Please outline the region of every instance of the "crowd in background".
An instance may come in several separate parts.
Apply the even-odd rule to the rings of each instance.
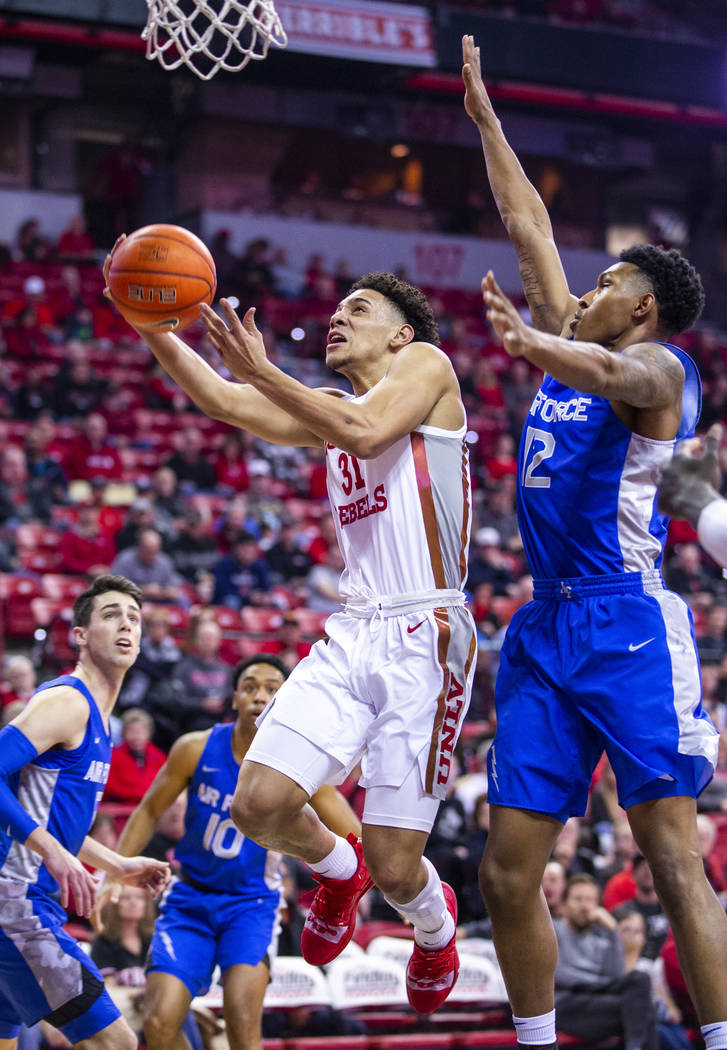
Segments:
[[[322,633],[325,616],[339,607],[338,583],[342,565],[326,495],[324,458],[320,450],[275,447],[205,418],[169,380],[104,298],[95,249],[77,220],[55,246],[46,243],[36,222],[25,222],[0,275],[0,579],[39,581],[49,572],[75,580],[81,590],[100,572],[122,572],[141,587],[145,599],[142,654],[124,684],[115,721],[116,745],[105,799],[125,809],[139,801],[179,733],[206,728],[231,715],[231,668],[256,650],[278,654],[292,668]],[[531,583],[515,513],[516,446],[539,380],[526,361],[509,359],[491,337],[477,293],[443,293],[428,289],[468,410],[474,503],[468,594],[478,630],[479,647],[473,699],[451,782],[428,845],[428,854],[458,894],[462,938],[487,933],[488,920],[477,885],[477,868],[489,827],[485,755],[494,731],[493,690],[503,632],[516,609],[531,597]],[[576,897],[602,891],[631,962],[660,959],[669,930],[617,802],[612,772],[604,762],[594,780],[588,816],[566,824],[549,869],[552,915],[568,916],[567,878],[586,874]],[[308,383],[332,385],[319,355],[328,315],[354,279],[347,264],[312,256],[304,274],[291,271],[280,248],[256,239],[237,257],[221,229],[213,244],[221,293],[259,304],[268,353],[280,366]],[[668,585],[685,597],[692,609],[702,663],[704,702],[727,743],[727,584],[685,523],[671,527],[664,572]],[[36,684],[72,666],[72,652],[48,646],[48,624],[39,622],[22,638],[9,621],[0,704],[4,723],[26,703]],[[697,330],[683,341],[701,368],[705,394],[702,427],[727,418],[727,340],[710,330]],[[118,912],[129,959],[143,952],[142,904],[127,890]],[[716,824],[705,817],[705,861],[717,893],[727,893],[725,856],[714,852]],[[700,809],[717,815],[727,811],[727,763],[722,749],[717,777],[700,801]],[[179,806],[157,833],[159,856],[166,856],[181,832]],[[398,922],[381,896],[366,897],[365,919]],[[213,367],[226,374],[200,329],[187,336]],[[688,1012],[688,999],[672,992],[663,1006],[673,1019]],[[362,795],[353,776],[344,788],[360,813]],[[106,817],[96,832],[114,839],[119,821]],[[287,875],[292,885],[307,876],[292,862]]]

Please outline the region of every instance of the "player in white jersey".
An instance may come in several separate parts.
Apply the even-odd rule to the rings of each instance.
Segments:
[[[470,524],[470,489],[465,414],[456,377],[447,357],[434,345],[439,335],[428,303],[419,290],[382,272],[359,279],[331,317],[326,348],[326,363],[351,381],[353,396],[304,386],[269,362],[251,308],[241,322],[223,299],[224,321],[208,308],[202,312],[212,342],[241,386],[224,380],[174,334],[138,329],[160,363],[204,412],[278,444],[325,446],[329,492],[346,569],[341,580],[346,609],[327,621],[328,643],[319,643],[296,668],[260,722],[259,731],[242,766],[231,814],[242,831],[263,846],[306,860],[321,883],[303,934],[303,953],[310,962],[323,963],[337,956],[353,934],[358,900],[374,880],[390,903],[415,926],[415,946],[408,970],[408,997],[418,1012],[431,1012],[446,999],[459,970],[455,945],[456,901],[422,853],[447,781],[452,753],[467,707],[476,646],[473,622],[463,603]],[[367,793],[361,843],[352,844],[328,831],[307,803],[320,784],[340,782],[360,759]]]

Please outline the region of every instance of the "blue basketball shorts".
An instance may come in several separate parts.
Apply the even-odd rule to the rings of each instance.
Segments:
[[[31,1026],[43,1018],[55,1026],[74,1044],[101,1031],[122,1015],[106,990],[100,971],[77,942],[61,927],[67,917],[55,902],[39,896],[29,897],[27,885],[0,878],[0,1038],[15,1038],[22,1024]]]
[[[534,582],[534,600],[517,612],[505,636],[496,686],[497,733],[488,755],[488,787],[490,803],[545,813],[562,821],[585,812],[593,769],[605,749],[617,779],[620,803],[625,809],[640,802],[679,795],[696,797],[710,781],[716,764],[719,734],[701,705],[701,679],[690,610],[680,597],[666,589],[658,571]]]
[[[239,895],[205,892],[180,881],[174,884],[163,900],[148,955],[147,972],[165,972],[177,977],[188,989],[192,997],[203,994],[208,990],[215,966],[219,965],[223,973],[232,965],[243,964],[254,966],[267,959],[269,964],[275,954],[279,930],[279,895],[243,897]]]

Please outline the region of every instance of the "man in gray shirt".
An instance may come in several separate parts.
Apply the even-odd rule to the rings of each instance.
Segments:
[[[176,603],[184,601],[181,578],[175,569],[170,557],[161,551],[161,535],[153,528],[146,527],[140,531],[136,546],[121,551],[116,557],[111,568],[112,573],[125,575],[139,587],[146,601]]]
[[[614,918],[600,906],[600,892],[595,880],[586,873],[572,876],[566,885],[562,917],[554,920],[558,946],[558,961],[555,975],[557,1028],[588,1042],[598,1042],[617,1034],[623,1038],[624,1050],[656,1050],[658,1043],[649,975],[638,971],[625,972],[624,960]]]

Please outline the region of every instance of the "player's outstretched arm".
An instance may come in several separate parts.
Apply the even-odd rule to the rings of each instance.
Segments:
[[[331,785],[322,785],[310,800],[310,804],[321,820],[334,834],[345,837],[351,832],[360,838],[361,832],[361,822],[341,792]]]
[[[319,440],[296,420],[260,395],[254,388],[227,381],[215,372],[195,350],[172,332],[132,326],[165,370],[195,404],[209,417],[245,429],[262,439],[276,444],[301,446],[321,444]],[[103,271],[106,284],[114,250],[106,256]],[[113,249],[124,239],[120,237]],[[108,287],[104,294],[110,299]]]
[[[460,427],[464,417],[459,398],[459,388],[450,363],[442,351],[428,343],[414,342],[404,346],[392,356],[391,364],[385,377],[373,387],[363,404],[331,396],[331,391],[310,389],[284,373],[268,360],[260,333],[255,326],[253,310],[248,310],[241,322],[227,300],[223,299],[219,301],[224,313],[224,320],[206,307],[201,311],[211,339],[231,373],[250,383],[267,399],[297,419],[323,440],[362,459],[375,457],[426,420],[441,399],[447,398],[456,417],[450,429]]]
[[[41,826],[18,801],[8,785],[9,777],[55,745],[78,746],[82,741],[89,714],[87,701],[76,690],[65,687],[57,687],[35,696],[18,716],[0,731],[0,827],[15,840],[41,855],[48,871],[58,881],[62,907],[67,907],[72,893],[78,914],[91,915],[96,888],[93,878],[80,862],[45,828]]]
[[[560,335],[566,321],[574,312],[578,301],[569,291],[562,265],[554,240],[552,226],[547,210],[537,191],[527,177],[516,155],[505,138],[500,122],[495,113],[481,74],[480,50],[468,34],[462,39],[463,61],[462,74],[465,86],[465,110],[479,129],[490,186],[501,218],[518,257],[521,279],[535,328]]]
[[[490,270],[482,282],[483,296],[487,309],[487,317],[502,340],[504,348],[512,356],[522,356],[560,382],[577,390],[638,408],[674,408],[676,425],[680,414],[680,400],[684,382],[684,370],[677,357],[660,344],[650,342],[631,346],[618,353],[610,351],[597,344],[567,340],[551,334],[540,332],[525,324],[513,304],[501,290]]]

